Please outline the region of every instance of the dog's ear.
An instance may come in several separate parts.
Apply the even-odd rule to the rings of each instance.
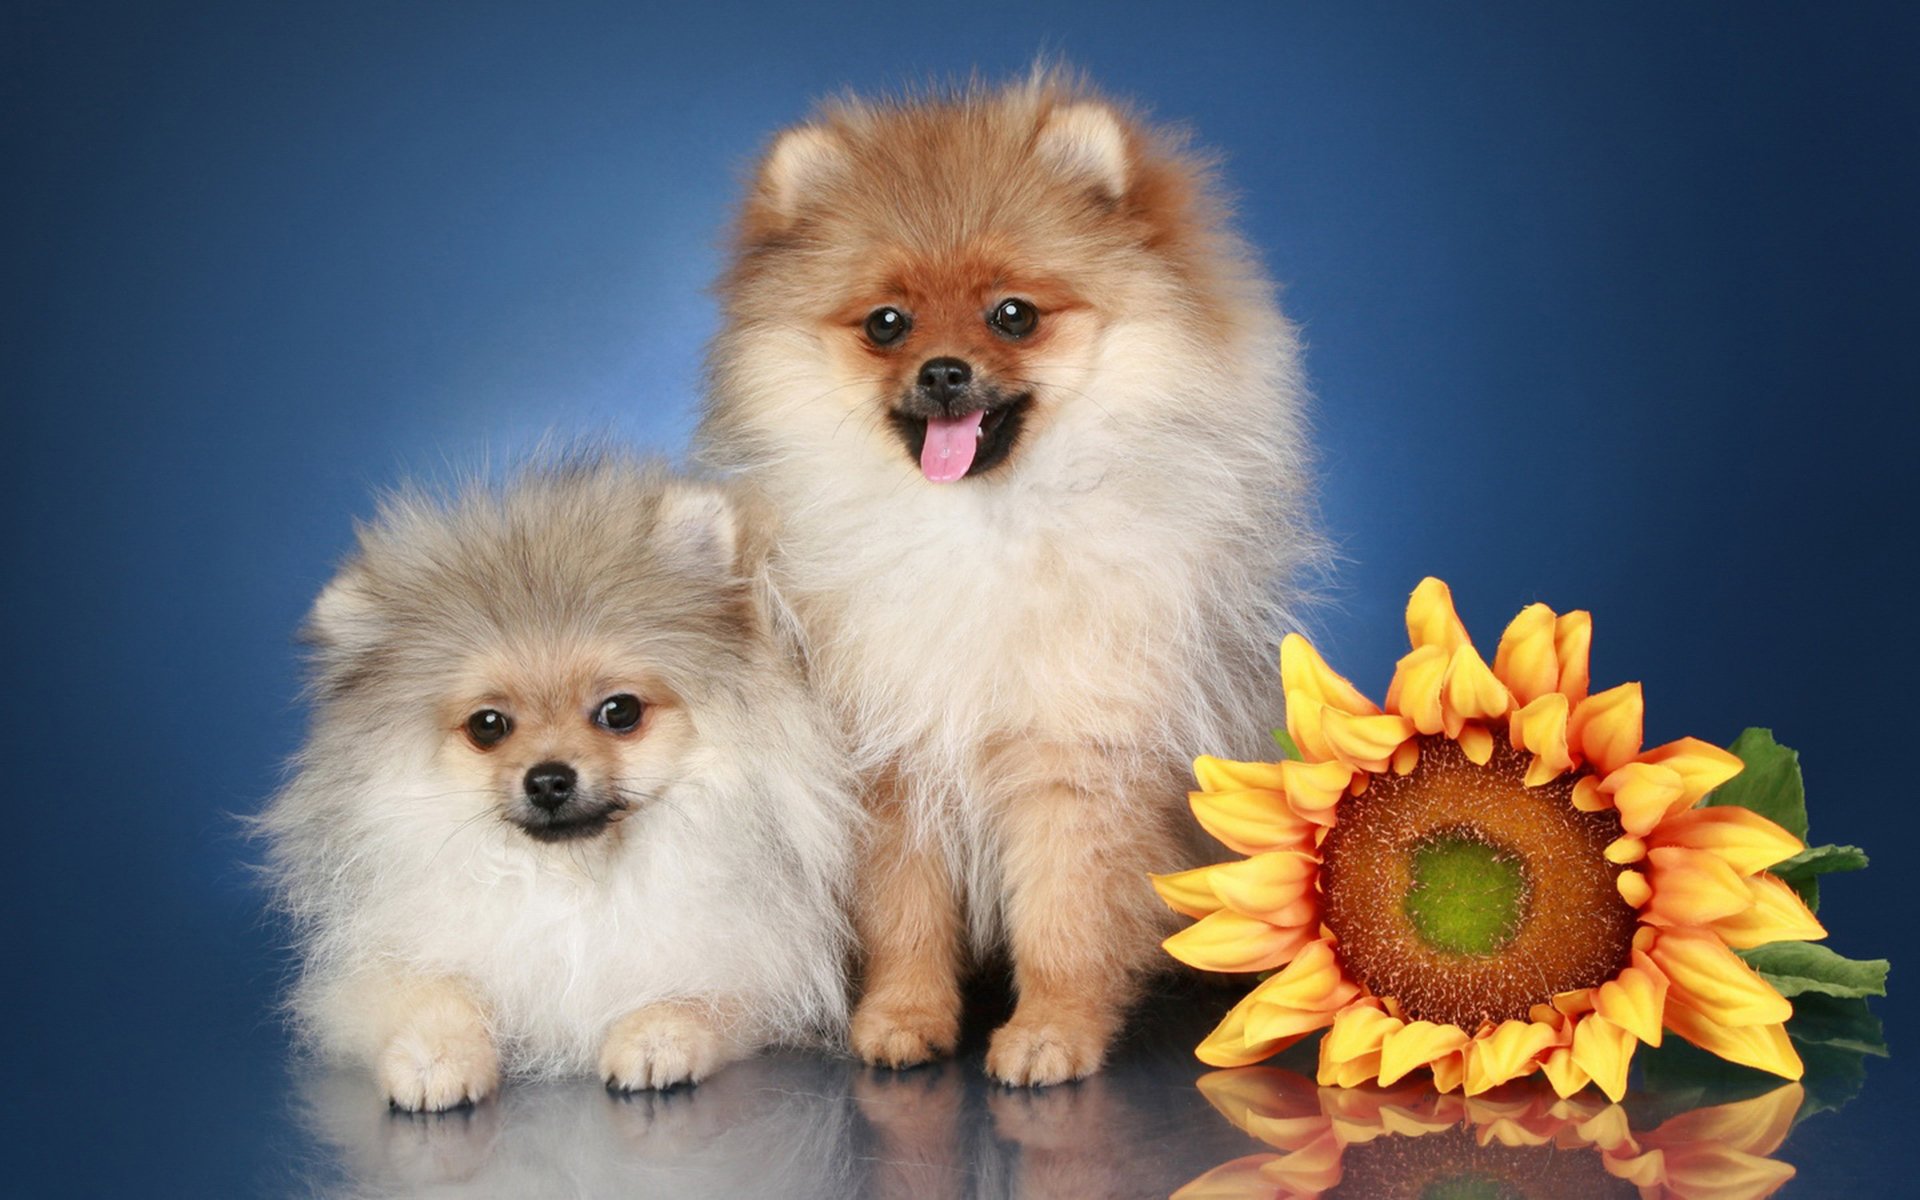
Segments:
[[[1107,200],[1116,200],[1125,195],[1130,182],[1129,139],[1119,116],[1107,104],[1085,101],[1065,105],[1052,111],[1041,128],[1036,145],[1037,154],[1071,175],[1083,177]]]
[[[727,578],[735,573],[740,547],[740,531],[737,511],[727,491],[712,484],[676,483],[663,494],[657,513],[655,535],[663,554],[677,564],[703,575]]]
[[[782,132],[763,160],[757,183],[757,196],[761,206],[781,223],[789,223],[798,217],[824,184],[847,168],[848,156],[845,146],[833,132],[816,125],[803,125]]]
[[[324,588],[314,603],[300,631],[300,638],[324,661],[336,662],[354,657],[381,641],[384,629],[379,604],[361,570],[350,564],[338,573]]]

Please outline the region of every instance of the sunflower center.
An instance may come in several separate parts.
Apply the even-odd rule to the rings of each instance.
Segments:
[[[1531,1008],[1560,993],[1603,984],[1629,964],[1637,914],[1616,891],[1617,867],[1602,852],[1622,831],[1614,812],[1582,813],[1570,804],[1576,776],[1565,775],[1533,789],[1523,783],[1530,755],[1510,748],[1503,730],[1496,730],[1494,755],[1484,767],[1472,763],[1450,738],[1422,737],[1418,763],[1407,775],[1375,775],[1365,792],[1342,801],[1338,820],[1321,846],[1325,925],[1335,934],[1341,964],[1376,995],[1395,998],[1408,1019],[1454,1024],[1472,1034],[1483,1022],[1528,1018]]]
[[[1482,955],[1492,953],[1511,943],[1520,930],[1530,890],[1522,858],[1510,848],[1487,843],[1471,828],[1433,834],[1413,848],[1411,859],[1412,885],[1405,895],[1405,910],[1421,940],[1436,951],[1459,955]]]

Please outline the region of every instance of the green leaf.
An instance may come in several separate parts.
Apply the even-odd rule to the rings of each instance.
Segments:
[[[1797,752],[1777,743],[1768,729],[1748,728],[1728,748],[1745,763],[1745,770],[1707,797],[1704,803],[1711,806],[1734,805],[1747,808],[1775,822],[1804,842],[1808,832],[1804,787]]]
[[[1855,1054],[1885,1057],[1889,1054],[1880,1020],[1870,1010],[1864,998],[1839,998],[1808,993],[1794,1000],[1794,1011],[1785,1028],[1789,1036],[1803,1047],[1818,1046]]]
[[[1810,909],[1818,911],[1820,889],[1818,877],[1825,874],[1855,871],[1866,868],[1870,862],[1867,856],[1859,847],[1832,844],[1807,849],[1772,867],[1769,871],[1793,887]]]
[[[1297,744],[1285,728],[1272,730],[1272,737],[1281,750],[1285,758],[1298,761],[1302,759],[1302,755]]]
[[[1790,997],[1808,993],[1847,998],[1886,994],[1885,984],[1889,968],[1888,960],[1850,960],[1820,944],[1797,942],[1777,942],[1738,953],[1783,996]]]

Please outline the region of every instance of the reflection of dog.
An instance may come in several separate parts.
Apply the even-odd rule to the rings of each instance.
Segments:
[[[442,1109],[489,1093],[501,1067],[530,1076],[598,1069],[618,1088],[662,1087],[698,1078],[758,1045],[835,1028],[844,1016],[839,888],[851,812],[830,733],[772,640],[753,577],[758,559],[726,492],[616,461],[590,461],[530,473],[502,493],[475,487],[445,506],[411,493],[390,501],[316,605],[308,628],[315,650],[315,723],[296,776],[264,816],[279,893],[299,929],[306,964],[294,1007],[321,1050],[374,1063],[391,1101],[404,1109]]]
[[[362,1081],[333,1071],[318,1074],[301,1088],[301,1114],[331,1160],[308,1163],[281,1191],[340,1200],[370,1200],[428,1195],[446,1200],[540,1197],[672,1197],[676,1200],[794,1200],[855,1195],[845,1065],[824,1058],[774,1053],[732,1067],[697,1088],[610,1097],[596,1090],[560,1085],[536,1085],[511,1089],[499,1102],[442,1114],[393,1114],[366,1104]]]
[[[903,103],[840,102],[775,141],[743,213],[701,436],[710,461],[742,471],[780,517],[774,581],[803,629],[813,679],[854,733],[878,830],[861,872],[856,917],[865,951],[864,994],[852,1025],[853,1045],[871,1062],[906,1066],[952,1049],[965,947],[1010,949],[1020,1005],[989,1047],[988,1070],[1009,1083],[1053,1083],[1095,1070],[1168,924],[1144,877],[1190,861],[1185,766],[1196,751],[1257,756],[1281,713],[1272,655],[1287,618],[1281,582],[1316,553],[1303,510],[1304,444],[1295,342],[1243,244],[1227,230],[1203,167],[1173,139],[1053,75],[1022,85]]]
[[[1099,1076],[1068,1088],[1010,1090],[963,1073],[953,1064],[938,1064],[913,1073],[865,1073],[852,1081],[868,1185],[860,1194],[888,1200],[1070,1200],[1168,1196],[1201,1165],[1238,1150],[1245,1140],[1205,1109],[1186,1082],[1192,1073],[1183,1067],[1177,1074]]]

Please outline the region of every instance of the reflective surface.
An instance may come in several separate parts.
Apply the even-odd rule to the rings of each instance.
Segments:
[[[701,1197],[1045,1198],[1431,1197],[1634,1196],[1748,1200],[1767,1195],[1893,1194],[1899,1176],[1885,1119],[1891,1111],[1851,1109],[1861,1056],[1803,1045],[1811,1071],[1805,1083],[1787,1083],[1681,1051],[1645,1052],[1639,1085],[1620,1106],[1590,1090],[1564,1102],[1534,1079],[1473,1098],[1437,1094],[1417,1080],[1389,1089],[1318,1089],[1307,1046],[1262,1067],[1212,1073],[1187,1052],[1230,993],[1195,989],[1151,1003],[1109,1070],[1072,1086],[1019,1091],[990,1084],[979,1071],[980,1028],[959,1061],[907,1072],[883,1072],[820,1056],[779,1052],[730,1067],[698,1086],[660,1094],[614,1097],[589,1081],[510,1087],[496,1100],[449,1114],[422,1116],[388,1112],[366,1074],[332,1070],[301,1081],[287,1113],[301,1149],[260,1181],[262,1192],[342,1197],[583,1197],[603,1195]]]

